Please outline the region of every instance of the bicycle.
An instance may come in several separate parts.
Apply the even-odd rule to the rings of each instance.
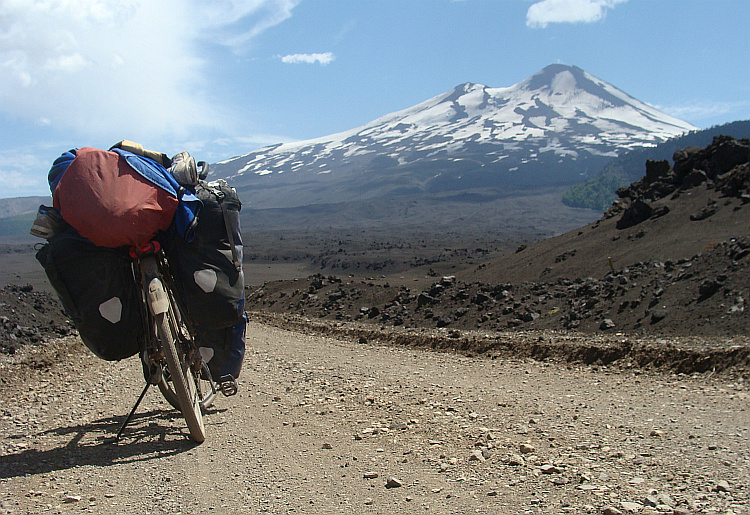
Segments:
[[[141,291],[147,326],[146,337],[141,354],[146,384],[135,405],[117,433],[117,442],[151,385],[157,385],[162,394],[169,403],[181,412],[187,424],[191,439],[198,443],[205,441],[205,428],[202,416],[204,410],[211,406],[220,387],[212,378],[209,368],[203,361],[189,321],[183,314],[185,310],[180,308],[180,301],[174,293],[173,282],[167,259],[158,240],[130,249],[136,281]]]

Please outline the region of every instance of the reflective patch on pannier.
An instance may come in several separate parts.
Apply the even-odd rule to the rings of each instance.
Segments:
[[[99,311],[103,318],[104,318],[113,324],[115,324],[121,320],[122,310],[122,302],[118,297],[114,297],[99,305]]]
[[[215,271],[211,269],[206,269],[194,272],[194,278],[196,283],[205,293],[209,293],[213,292],[216,286],[217,282],[217,276]]]
[[[210,347],[207,347],[203,346],[199,348],[199,352],[203,361],[206,363],[210,362],[213,357],[214,357],[215,353],[214,349]]]

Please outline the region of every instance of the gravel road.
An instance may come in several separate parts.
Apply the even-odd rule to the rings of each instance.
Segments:
[[[750,513],[750,387],[745,380],[705,375],[682,376],[519,360],[477,358],[323,338],[250,323],[240,394],[232,398],[220,398],[205,418],[209,437],[201,446],[190,443],[183,419],[151,390],[120,444],[111,443],[119,422],[133,404],[144,382],[137,358],[109,364],[83,351],[70,354],[57,364],[22,373],[19,362],[44,362],[32,356],[40,348],[28,348],[0,362],[0,513],[108,514],[361,513],[506,514],[567,513]]]

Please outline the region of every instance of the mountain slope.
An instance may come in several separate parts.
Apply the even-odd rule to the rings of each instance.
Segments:
[[[694,131],[671,139],[654,147],[637,149],[630,151],[607,164],[600,173],[584,182],[574,186],[563,195],[563,204],[572,207],[595,209],[604,212],[617,197],[616,190],[637,180],[643,175],[645,163],[649,160],[672,160],[675,152],[687,147],[704,147],[710,144],[714,137],[721,135],[725,135],[737,138],[750,138],[750,120],[732,122],[700,131]]]
[[[247,309],[341,320],[350,320],[409,327],[491,331],[511,328],[622,332],[636,334],[724,337],[749,334],[750,320],[745,313],[750,292],[747,279],[750,262],[750,140],[719,136],[705,149],[690,148],[676,153],[674,167],[665,161],[649,163],[645,177],[619,192],[621,197],[600,220],[579,229],[521,248],[512,254],[467,268],[465,259],[457,257],[455,272],[428,285],[407,281],[398,282],[398,276],[386,276],[380,284],[319,276],[293,281],[266,284],[247,296]]]
[[[220,176],[230,179],[253,208],[289,207],[401,195],[430,194],[479,188],[501,189],[571,184],[596,173],[611,159],[630,149],[650,146],[696,128],[660,112],[574,66],[550,65],[522,82],[507,88],[491,88],[483,85],[467,83],[415,106],[380,118],[361,127],[318,139],[267,147],[218,164],[214,168]]]

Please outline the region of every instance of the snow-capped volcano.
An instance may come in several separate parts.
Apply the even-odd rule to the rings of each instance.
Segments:
[[[574,66],[551,65],[521,82],[508,88],[492,88],[478,84],[466,83],[413,107],[387,115],[355,129],[316,139],[267,147],[215,165],[218,174],[231,180],[254,208],[288,207],[391,195],[476,189],[545,186],[577,182],[599,171],[607,161],[630,149],[652,145],[696,128],[635,99],[607,83]]]

